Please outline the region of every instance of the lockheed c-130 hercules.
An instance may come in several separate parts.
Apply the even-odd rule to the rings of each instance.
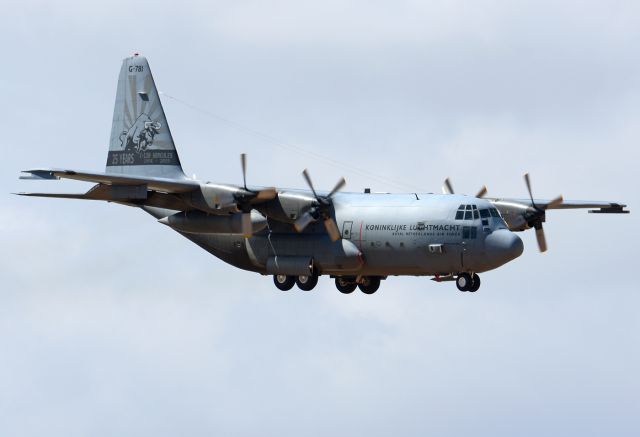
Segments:
[[[303,290],[313,290],[320,275],[330,275],[341,293],[351,293],[357,288],[368,294],[376,292],[382,279],[399,275],[432,276],[435,281],[454,281],[460,291],[476,291],[480,286],[479,273],[495,269],[521,255],[524,245],[515,232],[534,228],[540,251],[547,249],[543,226],[547,209],[587,208],[596,213],[627,213],[624,204],[604,201],[567,201],[560,197],[550,200],[533,199],[529,177],[524,175],[530,199],[485,198],[486,187],[474,196],[455,195],[449,181],[445,181],[442,195],[417,193],[399,194],[365,193],[340,193],[346,181],[341,178],[330,192],[316,191],[306,170],[302,173],[309,189],[282,189],[248,186],[246,182],[246,155],[241,155],[243,185],[204,182],[189,178],[184,174],[147,61],[137,54],[124,60],[119,76],[111,135],[105,172],[91,172],[63,169],[38,169],[24,171],[23,179],[72,179],[96,183],[85,194],[18,193],[27,196],[101,200],[140,208],[222,260],[238,268],[273,276],[276,287],[286,291],[296,285]]]

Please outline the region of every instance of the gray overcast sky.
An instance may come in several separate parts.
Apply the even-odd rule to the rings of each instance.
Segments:
[[[137,51],[147,56],[160,91],[278,139],[274,142],[251,134],[165,98],[164,106],[186,172],[219,182],[241,182],[238,154],[248,152],[250,183],[302,187],[301,169],[309,167],[318,186],[329,188],[344,174],[349,189],[400,190],[343,166],[354,166],[421,191],[438,191],[445,176],[451,176],[457,191],[473,193],[484,183],[495,196],[526,196],[522,173],[531,171],[536,196],[625,201],[637,213],[640,123],[640,7],[638,2],[456,1],[171,1],[3,1],[0,40],[4,60],[0,75],[1,181],[4,192],[0,215],[0,434],[9,436],[218,435],[439,435],[443,436],[640,435],[640,301],[637,272],[638,222],[636,216],[605,216],[571,212],[550,212],[546,228],[550,251],[540,255],[531,232],[524,234],[525,254],[507,266],[483,276],[483,290],[473,295],[421,278],[389,278],[375,296],[340,295],[325,277],[313,293],[276,292],[270,278],[239,271],[219,261],[138,210],[108,204],[21,198],[7,193],[27,190],[82,191],[89,185],[69,182],[42,183],[16,180],[21,169],[43,166],[103,170],[121,59]],[[277,141],[320,153],[344,164],[340,167],[278,145]]]

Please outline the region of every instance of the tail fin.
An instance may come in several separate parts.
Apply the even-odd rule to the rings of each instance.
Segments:
[[[185,178],[172,137],[147,60],[143,57],[137,55],[124,59],[119,77],[107,163],[105,172],[131,175],[172,178]]]

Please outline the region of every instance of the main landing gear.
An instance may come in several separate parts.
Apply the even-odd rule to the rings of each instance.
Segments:
[[[311,291],[317,284],[318,280],[318,276],[314,274],[310,275],[293,276],[285,275],[273,275],[274,283],[277,288],[283,291],[287,291],[291,289],[295,285],[297,285],[299,289],[306,291]]]
[[[481,282],[480,278],[477,274],[473,273],[472,275],[468,273],[464,272],[457,275],[456,281],[456,285],[459,290],[463,292],[469,291],[470,292],[476,292],[480,287]]]
[[[341,277],[336,277],[335,282],[336,287],[341,293],[350,294],[358,287],[364,294],[373,294],[380,288],[381,277],[375,276],[351,277],[343,276]],[[273,275],[274,284],[277,288],[283,291],[287,291],[292,289],[295,284],[300,289],[306,291],[314,289],[318,282],[318,274],[297,276],[283,275]]]
[[[336,287],[341,293],[348,294],[352,293],[356,288],[360,288],[361,291],[366,294],[373,294],[379,289],[381,278],[373,276],[366,276],[361,278],[351,277],[336,277],[335,282]]]
[[[352,293],[356,289],[358,285],[355,281],[355,278],[341,277],[335,277],[335,283],[336,287],[340,292],[344,294],[348,294]]]

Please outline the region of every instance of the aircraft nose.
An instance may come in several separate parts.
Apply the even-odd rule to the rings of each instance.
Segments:
[[[501,229],[493,232],[485,238],[485,249],[488,255],[496,262],[501,265],[518,257],[523,253],[524,246],[522,240],[514,233],[506,229]]]

